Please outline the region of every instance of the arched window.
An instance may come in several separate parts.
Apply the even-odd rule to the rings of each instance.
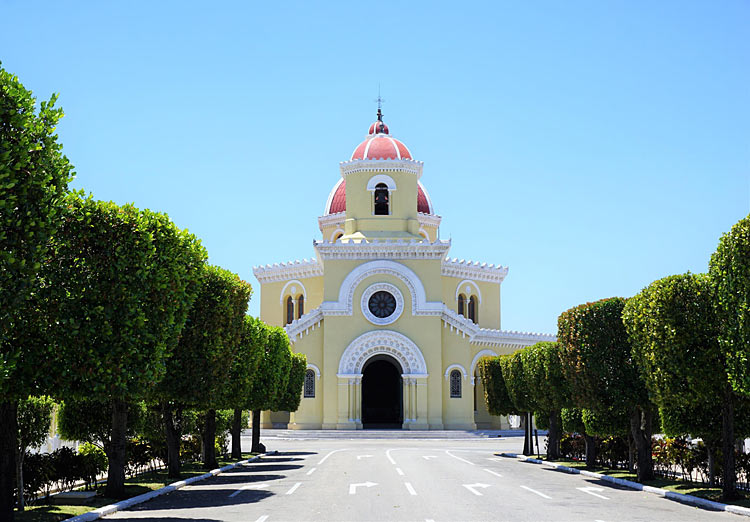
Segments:
[[[289,324],[293,322],[294,318],[294,302],[293,297],[289,296],[286,301],[286,323],[284,324]]]
[[[461,398],[462,394],[461,383],[462,376],[460,371],[456,369],[451,371],[449,380],[450,388],[450,398]]]
[[[315,373],[313,369],[309,369],[305,371],[304,390],[304,398],[315,398]]]
[[[337,241],[343,237],[343,233],[338,233],[334,238],[333,242]]]
[[[375,188],[374,195],[374,215],[389,215],[389,191],[387,185],[383,183],[378,183]]]
[[[468,307],[468,318],[476,324],[478,321],[477,314],[478,316],[477,303],[477,297],[472,295],[469,300]]]
[[[458,299],[457,313],[462,316],[465,315],[465,297],[463,294],[459,294]]]
[[[297,299],[297,318],[300,318],[304,313],[304,295],[300,294]]]

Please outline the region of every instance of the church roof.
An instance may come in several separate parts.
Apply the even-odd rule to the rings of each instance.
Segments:
[[[371,124],[368,130],[368,135],[366,139],[356,147],[349,160],[384,160],[389,159],[393,160],[408,159],[413,159],[409,150],[402,142],[390,136],[389,129],[387,125],[382,121],[382,113],[380,108],[378,108],[377,121]]]
[[[346,180],[342,178],[336,184],[329,195],[324,215],[333,214],[346,211]],[[430,214],[434,214],[430,198],[421,182],[418,182],[417,209],[418,213]]]

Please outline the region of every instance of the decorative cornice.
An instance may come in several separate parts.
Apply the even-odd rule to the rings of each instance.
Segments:
[[[421,226],[426,226],[437,227],[440,225],[442,218],[438,215],[422,213],[418,213],[417,218]]]
[[[443,311],[442,318],[445,327],[449,327],[451,331],[455,330],[459,333],[469,338],[469,342],[474,345],[493,346],[505,346],[517,349],[524,347],[529,346],[541,341],[556,341],[557,339],[555,335],[526,332],[508,331],[493,329],[482,328],[463,316],[459,315],[454,311],[446,306]]]
[[[421,240],[387,240],[383,241],[351,240],[344,242],[332,242],[325,240],[323,241],[313,241],[313,245],[317,251],[321,259],[346,259],[350,260],[373,259],[443,259],[451,244],[450,240],[438,240],[432,243]]]
[[[405,159],[397,160],[390,159],[386,160],[352,160],[340,163],[341,176],[345,179],[348,174],[365,171],[370,172],[393,172],[395,171],[412,173],[416,175],[418,180],[421,177],[423,169],[423,162],[414,160],[409,160]]]
[[[325,227],[336,225],[343,225],[345,218],[346,213],[344,211],[336,213],[325,215],[318,217],[319,227],[321,230]]]
[[[508,267],[498,265],[468,261],[455,259],[445,258],[442,265],[442,275],[464,279],[497,283],[502,283],[508,272]]]
[[[316,308],[300,317],[284,327],[291,344],[293,344],[311,331],[315,330],[323,319],[323,314],[320,308]]]
[[[323,269],[316,259],[303,259],[302,261],[298,260],[286,263],[278,263],[271,265],[259,266],[253,267],[253,272],[255,276],[261,284],[272,282],[285,281],[291,279],[300,279],[323,276]]]

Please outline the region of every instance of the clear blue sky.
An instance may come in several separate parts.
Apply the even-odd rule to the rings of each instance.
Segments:
[[[704,271],[721,234],[750,212],[750,1],[432,2],[40,2],[5,0],[0,5],[0,61],[42,100],[57,91],[66,114],[58,134],[78,173],[73,186],[93,193],[95,197],[162,211],[204,240],[212,262],[236,272],[255,286],[250,313],[259,314],[254,265],[313,257],[312,239],[319,237],[317,221],[330,190],[339,177],[338,163],[348,158],[374,118],[378,84],[386,101],[383,110],[393,135],[405,141],[416,158],[425,162],[423,181],[443,222],[441,236],[453,240],[451,256],[510,266],[503,288],[502,328],[555,333],[558,313],[579,303],[615,295],[631,296],[654,279],[675,273]]]

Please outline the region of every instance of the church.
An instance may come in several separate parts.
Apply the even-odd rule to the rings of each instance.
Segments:
[[[509,270],[503,266],[448,258],[451,241],[438,238],[441,219],[422,180],[423,162],[415,159],[407,145],[392,136],[379,108],[376,121],[370,125],[365,140],[355,147],[348,160],[339,164],[340,175],[327,198],[323,215],[318,218],[321,238],[313,241],[314,259],[254,267],[254,274],[260,283],[261,319],[270,325],[285,326],[294,352],[306,354],[308,364],[300,407],[296,412],[262,412],[262,427],[353,430],[380,428],[422,430],[508,429],[508,419],[488,415],[476,366],[482,356],[509,353],[542,340],[554,340],[554,336],[501,330],[501,286]]]

